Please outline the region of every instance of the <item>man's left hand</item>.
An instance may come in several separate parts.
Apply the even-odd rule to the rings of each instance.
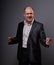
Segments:
[[[47,37],[46,40],[46,44],[49,45],[51,44],[52,40],[51,38]]]

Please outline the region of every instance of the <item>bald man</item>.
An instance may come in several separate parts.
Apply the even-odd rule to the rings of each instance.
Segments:
[[[41,54],[40,43],[45,47],[49,47],[49,46],[51,43],[51,39],[47,37],[46,39],[46,37],[43,26],[43,24],[38,22],[34,19],[34,9],[32,7],[28,6],[29,7],[24,8],[24,21],[23,21],[18,24],[17,33],[15,37],[14,38],[10,37],[8,37],[8,43],[10,44],[14,44],[18,43],[18,47],[17,58],[19,62],[19,65],[41,65]]]

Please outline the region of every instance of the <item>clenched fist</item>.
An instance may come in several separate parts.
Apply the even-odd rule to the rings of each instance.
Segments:
[[[46,44],[49,45],[51,44],[52,40],[52,39],[47,37],[46,40]]]
[[[8,41],[9,44],[12,40],[12,37],[8,37],[7,41]]]

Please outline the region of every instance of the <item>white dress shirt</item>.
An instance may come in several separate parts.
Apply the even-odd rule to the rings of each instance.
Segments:
[[[27,43],[30,31],[34,20],[34,18],[31,23],[28,24],[25,20],[24,23],[23,34],[23,42],[22,46],[23,48],[27,48]]]

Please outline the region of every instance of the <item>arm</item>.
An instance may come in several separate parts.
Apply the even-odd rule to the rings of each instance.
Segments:
[[[46,44],[46,36],[44,31],[43,24],[42,24],[40,28],[40,42],[44,47],[48,47],[50,46]]]
[[[8,37],[8,44],[14,44],[18,43],[18,38],[19,34],[18,36],[19,30],[19,26],[18,24],[17,32],[16,36],[12,38],[13,37]]]

